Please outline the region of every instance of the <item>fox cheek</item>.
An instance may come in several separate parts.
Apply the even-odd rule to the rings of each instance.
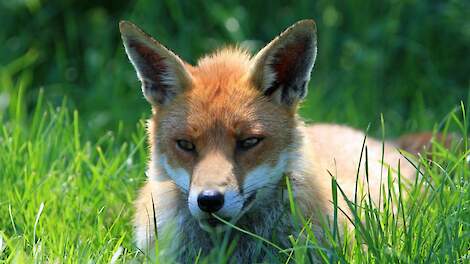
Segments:
[[[188,193],[190,189],[190,176],[188,172],[185,169],[181,168],[174,168],[168,163],[168,159],[165,155],[161,155],[160,159],[160,163],[162,167],[166,173],[175,183],[178,187],[186,193]]]
[[[247,200],[253,192],[261,191],[272,190],[274,186],[279,182],[285,172],[286,172],[290,157],[290,153],[284,152],[279,155],[277,163],[273,166],[265,164],[257,167],[250,171],[245,177],[243,184],[243,194]]]

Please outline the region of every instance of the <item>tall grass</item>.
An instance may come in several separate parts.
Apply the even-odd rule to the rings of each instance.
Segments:
[[[132,242],[131,210],[136,188],[140,185],[144,175],[146,152],[143,126],[140,122],[136,127],[134,136],[124,139],[120,137],[121,131],[105,133],[95,143],[82,139],[78,112],[68,110],[65,106],[53,107],[44,102],[42,92],[38,96],[38,101],[32,116],[26,115],[22,98],[24,89],[20,81],[16,88],[19,94],[10,102],[9,111],[0,113],[1,126],[0,137],[0,233],[1,240],[0,262],[28,263],[57,262],[108,262],[116,252],[122,252],[118,259],[123,262],[131,258],[135,258],[136,252]]]

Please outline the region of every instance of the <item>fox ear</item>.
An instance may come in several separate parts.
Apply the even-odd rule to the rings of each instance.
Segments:
[[[263,94],[270,97],[276,102],[290,106],[294,105],[306,96],[308,83],[316,56],[317,45],[316,44],[316,28],[314,20],[302,20],[291,26],[268,44],[254,57],[251,72],[251,79],[257,88],[261,90]]]
[[[129,59],[133,65],[142,84],[142,90],[145,97],[152,105],[166,105],[171,99],[190,85],[192,78],[190,74],[186,69],[183,62],[179,57],[159,43],[132,23],[125,21],[121,21],[119,25],[124,46]]]

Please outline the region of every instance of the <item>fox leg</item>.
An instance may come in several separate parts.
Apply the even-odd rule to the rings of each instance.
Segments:
[[[135,232],[135,236],[137,247],[143,250],[151,249],[153,247],[158,231],[164,228],[167,222],[175,216],[178,208],[177,204],[179,200],[179,190],[173,182],[168,181],[158,182],[149,179],[141,189],[138,198],[135,203],[136,210],[134,220]]]

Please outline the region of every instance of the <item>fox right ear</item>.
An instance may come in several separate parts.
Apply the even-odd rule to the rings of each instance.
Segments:
[[[165,105],[174,97],[181,92],[191,84],[192,78],[190,74],[186,69],[183,62],[179,57],[159,43],[132,23],[125,21],[121,21],[119,25],[124,46],[129,59],[133,65],[142,84],[142,90],[145,97],[152,105]]]
[[[316,42],[316,27],[313,20],[302,20],[291,26],[267,45],[254,57],[251,72],[251,79],[257,87],[262,93],[278,103],[289,106],[294,106],[306,96],[308,83],[310,78],[310,74],[313,67],[316,56],[317,45]]]

